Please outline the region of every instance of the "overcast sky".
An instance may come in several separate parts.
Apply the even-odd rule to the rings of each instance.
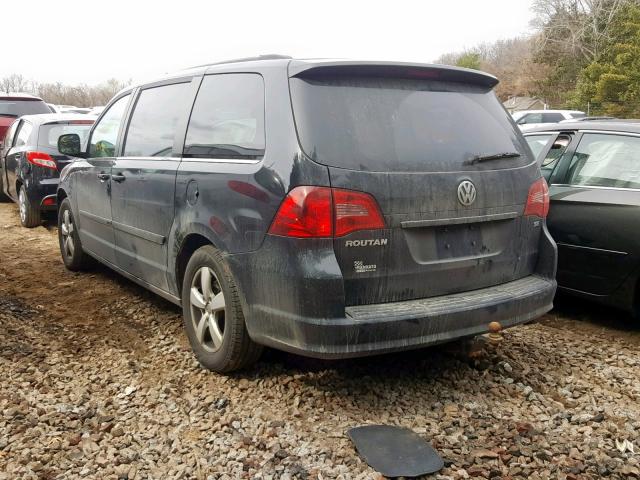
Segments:
[[[529,30],[531,0],[400,0],[370,1],[330,0],[307,1],[177,0],[170,1],[110,0],[33,0],[27,3],[18,1],[2,2],[2,25],[0,29],[3,45],[0,61],[0,78],[15,72],[33,80],[96,84],[109,78],[143,80],[167,72],[224,59],[270,53],[281,53],[301,58],[318,57],[431,62],[444,53],[462,50],[480,43],[526,34]]]

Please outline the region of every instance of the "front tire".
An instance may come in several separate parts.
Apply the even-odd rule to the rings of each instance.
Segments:
[[[71,271],[78,271],[86,269],[92,264],[92,259],[83,251],[81,243],[69,199],[65,198],[60,206],[58,216],[58,235],[61,254],[66,268]]]
[[[23,227],[32,228],[39,226],[42,222],[40,209],[32,204],[28,197],[25,186],[21,186],[18,193],[18,202],[20,214],[20,220]]]
[[[183,314],[185,329],[192,348],[200,364],[210,370],[221,373],[229,372],[245,368],[257,361],[263,348],[251,340],[247,331],[236,283],[220,251],[211,246],[204,246],[197,250],[189,260],[183,281],[182,296]]]

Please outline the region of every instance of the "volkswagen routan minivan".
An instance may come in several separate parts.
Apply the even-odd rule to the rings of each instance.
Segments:
[[[241,368],[257,360],[263,345],[318,358],[344,358],[420,347],[487,332],[490,328],[506,328],[532,320],[551,309],[555,289],[556,247],[547,230],[548,191],[536,161],[518,129],[493,92],[497,79],[481,72],[437,65],[376,62],[295,60],[287,57],[267,56],[202,66],[122,91],[110,103],[91,129],[86,147],[75,134],[60,136],[59,151],[81,157],[64,169],[58,191],[60,248],[65,265],[72,270],[84,268],[94,258],[183,308],[185,331],[201,365],[221,373]]]

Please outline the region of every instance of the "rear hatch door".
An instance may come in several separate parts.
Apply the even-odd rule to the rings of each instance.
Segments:
[[[64,120],[49,122],[40,126],[38,133],[38,149],[47,153],[54,159],[57,165],[57,172],[61,172],[63,168],[76,159],[62,154],[58,150],[58,139],[61,135],[68,134],[76,134],[80,137],[81,145],[86,145],[87,138],[90,130],[95,120],[92,116],[89,118]]]
[[[386,229],[358,231],[334,240],[334,248],[344,276],[347,305],[379,303],[421,298],[477,289],[499,284],[527,276],[534,271],[541,221],[531,223],[523,214],[530,186],[541,175],[530,150],[519,131],[492,91],[494,77],[468,71],[435,68],[359,66],[327,69],[313,68],[294,73],[289,83],[301,147],[311,159],[328,167],[332,187],[368,192],[375,198],[385,219]]]

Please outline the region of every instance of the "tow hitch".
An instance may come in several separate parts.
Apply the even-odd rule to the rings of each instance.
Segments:
[[[489,342],[494,346],[496,346],[505,339],[502,334],[503,328],[499,322],[493,321],[488,325],[490,333],[488,335]]]

